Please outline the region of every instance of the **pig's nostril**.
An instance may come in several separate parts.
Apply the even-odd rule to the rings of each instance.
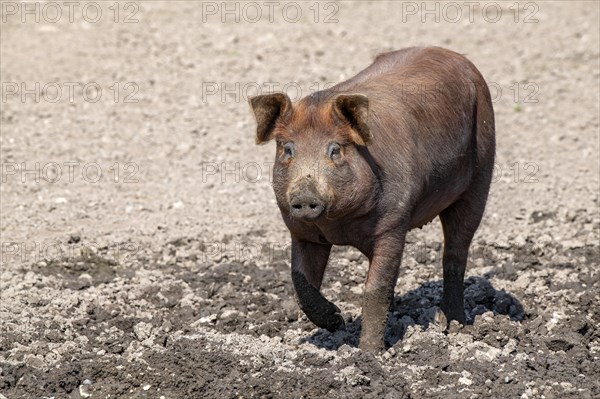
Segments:
[[[324,210],[324,205],[320,202],[318,198],[308,198],[305,196],[299,196],[291,199],[290,203],[289,208],[291,216],[297,219],[306,220],[315,220],[320,217]]]

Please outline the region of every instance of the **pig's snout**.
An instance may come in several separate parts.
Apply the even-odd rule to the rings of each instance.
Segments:
[[[290,198],[290,213],[293,218],[308,221],[313,221],[319,218],[325,212],[325,201],[311,188],[306,185],[301,185],[298,190],[291,193]]]
[[[290,204],[291,208],[291,216],[297,219],[306,220],[315,220],[321,216],[325,210],[325,206],[322,201],[317,198],[313,195],[300,193],[300,194],[293,196]]]

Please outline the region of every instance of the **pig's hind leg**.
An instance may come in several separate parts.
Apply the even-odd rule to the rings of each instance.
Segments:
[[[454,203],[447,208],[440,214],[444,235],[443,274],[443,294],[441,308],[448,321],[456,320],[463,324],[465,323],[464,301],[464,278],[470,244],[482,218],[489,188],[489,179],[480,175],[479,179],[475,179],[469,189]]]

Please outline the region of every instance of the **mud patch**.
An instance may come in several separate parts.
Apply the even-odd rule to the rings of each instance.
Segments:
[[[448,329],[440,318],[441,266],[428,264],[429,255],[408,254],[386,333],[387,351],[377,356],[359,352],[361,290],[366,266],[364,258],[348,248],[334,250],[323,293],[341,308],[347,323],[345,329],[330,333],[311,324],[295,305],[288,263],[282,258],[265,265],[227,261],[210,263],[182,254],[194,252],[202,239],[188,238],[150,256],[141,257],[125,271],[122,266],[102,259],[66,259],[43,268],[24,270],[19,284],[6,292],[12,302],[26,300],[32,307],[3,313],[3,326],[0,392],[9,398],[98,396],[103,397],[262,397],[444,397],[450,391],[462,395],[548,397],[595,397],[600,395],[598,361],[600,342],[597,268],[592,259],[597,254],[598,246],[583,246],[572,251],[559,246],[546,246],[542,253],[526,244],[512,252],[522,255],[503,254],[493,259],[474,260],[465,283],[466,327],[453,323]],[[90,275],[92,284],[76,288],[72,284],[83,272]],[[415,280],[422,272],[433,273],[434,279]]]

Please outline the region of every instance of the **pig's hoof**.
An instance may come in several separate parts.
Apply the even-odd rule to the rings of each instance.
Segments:
[[[330,332],[335,332],[343,326],[345,326],[345,322],[342,316],[339,308],[334,304],[328,301],[320,308],[320,311],[306,313],[310,320],[319,327],[326,329]]]
[[[334,332],[340,329],[345,327],[345,321],[340,312],[337,308],[337,312],[331,315],[326,327],[325,325],[325,327],[328,331],[333,333]]]
[[[339,308],[329,301],[325,301],[317,305],[313,304],[309,307],[301,307],[304,312],[310,321],[314,323],[318,327],[326,329],[331,332],[338,330],[341,326],[346,325]]]

